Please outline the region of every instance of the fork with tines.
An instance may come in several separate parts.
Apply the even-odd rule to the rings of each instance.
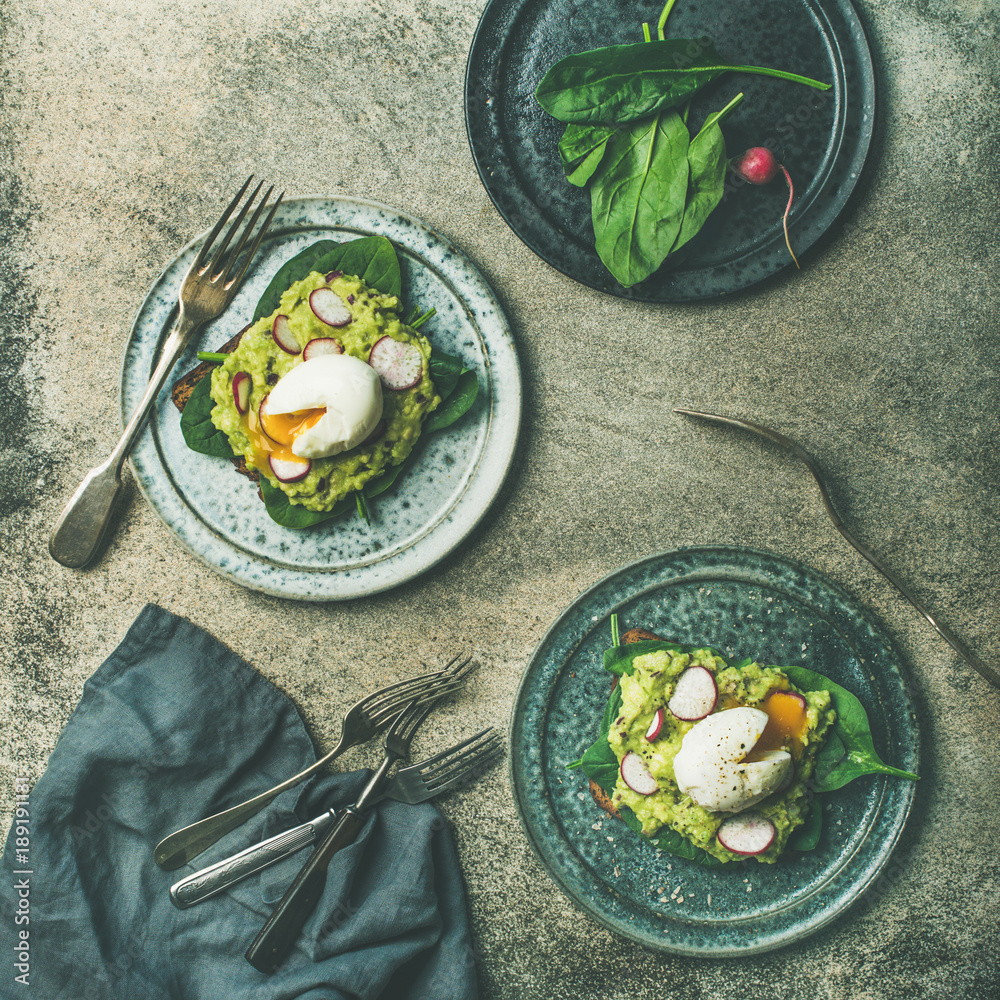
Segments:
[[[412,703],[402,711],[388,731],[384,743],[385,754],[383,760],[354,803],[346,808],[323,838],[276,906],[270,917],[244,954],[247,961],[261,972],[274,972],[290,953],[306,922],[316,906],[326,884],[328,866],[334,854],[354,841],[366,821],[368,812],[384,789],[388,773],[393,764],[407,756],[415,733],[436,703],[436,699],[426,704]]]
[[[311,820],[284,831],[181,879],[170,888],[171,901],[180,909],[185,909],[214,897],[244,879],[295,853],[322,838],[341,813],[335,806]],[[500,757],[505,749],[502,735],[491,727],[427,759],[399,770],[377,800],[390,799],[409,804],[419,804],[457,787]]]
[[[269,804],[277,795],[310,777],[349,748],[365,743],[413,701],[421,706],[458,691],[476,668],[470,657],[459,654],[438,671],[405,680],[381,689],[365,697],[350,708],[343,719],[340,739],[332,750],[308,767],[268,790],[250,799],[174,832],[157,844],[154,850],[154,859],[161,869],[172,870],[182,866]]]
[[[107,530],[121,484],[121,469],[168,375],[198,328],[219,316],[229,305],[238,289],[283,197],[278,195],[262,224],[258,224],[273,190],[271,185],[244,226],[244,220],[263,187],[261,181],[245,201],[244,197],[253,179],[252,174],[234,198],[205,241],[182,282],[179,293],[179,312],[145,392],[114,450],[104,463],[90,470],[57,521],[49,541],[49,553],[55,560],[71,568],[82,568],[96,555]],[[216,242],[233,213],[242,201],[242,206],[217,247]]]

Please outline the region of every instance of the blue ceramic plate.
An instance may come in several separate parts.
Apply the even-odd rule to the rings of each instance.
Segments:
[[[723,201],[675,263],[629,289],[617,284],[595,251],[589,191],[571,186],[564,178],[556,146],[565,126],[547,115],[533,98],[539,82],[555,62],[571,54],[605,45],[641,42],[643,20],[655,30],[663,0],[488,0],[468,56],[465,99],[468,136],[481,181],[501,216],[530,249],[559,271],[581,283],[624,298],[662,303],[709,299],[742,290],[793,266],[780,225],[788,193],[781,181],[757,188],[730,181]],[[875,78],[865,34],[850,0],[701,0],[676,6],[667,22],[667,38],[712,37],[729,65],[768,65],[832,83],[826,92],[763,76],[727,73],[695,97],[689,119],[694,127],[742,91],[745,99],[725,121],[724,132],[730,157],[752,146],[768,145],[787,166],[797,189],[789,222],[791,243],[800,257],[833,225],[856,185],[869,150],[875,114]]]
[[[521,383],[514,343],[503,312],[481,275],[452,244],[416,220],[378,203],[346,198],[309,198],[283,203],[236,299],[223,316],[203,329],[175,369],[177,378],[197,365],[196,350],[215,350],[246,325],[263,290],[282,263],[321,238],[343,242],[365,235],[384,235],[395,243],[402,269],[404,303],[438,311],[421,329],[439,349],[460,358],[479,375],[480,393],[476,404],[459,422],[421,442],[416,462],[391,490],[371,501],[372,525],[350,515],[300,532],[285,528],[270,520],[252,482],[236,473],[229,463],[190,451],[181,436],[179,414],[170,397],[171,379],[158,397],[149,425],[129,458],[137,481],[156,511],[186,548],[214,569],[243,586],[286,597],[320,601],[355,598],[380,592],[412,579],[442,559],[468,536],[496,497],[509,468],[517,440],[521,408]],[[125,351],[121,383],[122,421],[133,412],[144,390],[168,328],[181,281],[205,236],[191,243],[167,266],[141,307]]]
[[[743,955],[774,949],[808,935],[836,918],[877,878],[901,832],[916,790],[913,781],[867,776],[823,796],[824,830],[819,846],[810,853],[789,852],[775,865],[748,860],[711,869],[665,854],[595,806],[582,771],[565,769],[594,741],[612,680],[602,667],[603,652],[610,644],[610,615],[617,612],[622,630],[640,626],[684,644],[711,644],[729,657],[752,656],[765,663],[802,665],[818,671],[856,694],[867,708],[877,752],[887,763],[916,772],[919,732],[897,656],[870,616],[840,588],[808,568],[767,553],[722,547],[690,549],[652,556],[615,572],[582,595],[556,621],[530,660],[516,698],[511,729],[511,775],[522,824],[535,852],[560,887],[600,924],[659,951],[705,956]]]

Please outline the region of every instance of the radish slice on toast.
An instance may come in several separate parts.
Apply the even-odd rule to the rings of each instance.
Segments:
[[[277,315],[272,325],[272,337],[279,347],[288,354],[295,355],[301,354],[301,349],[291,329],[288,317],[284,315]]]
[[[718,699],[718,689],[712,673],[702,666],[687,668],[680,676],[667,706],[674,716],[684,721],[696,721],[709,715],[714,709]]]
[[[397,391],[413,387],[421,381],[423,370],[423,357],[417,346],[398,341],[387,335],[378,340],[371,349],[369,363],[378,374],[384,386],[388,389]]]
[[[776,828],[770,820],[756,813],[745,813],[728,818],[717,830],[717,839],[724,848],[736,854],[751,856],[760,854],[770,846],[776,836]]]
[[[252,387],[252,380],[249,374],[241,371],[234,376],[232,383],[232,389],[235,405],[239,414],[244,414],[248,411],[250,394]]]
[[[338,327],[348,324],[352,318],[352,314],[343,299],[330,288],[322,287],[313,291],[309,297],[309,305],[314,314],[324,323],[331,326]]]
[[[303,350],[303,360],[307,360],[324,355],[338,355],[343,353],[343,348],[340,342],[334,338],[326,337],[312,339],[308,342]]]
[[[656,711],[650,724],[645,734],[645,739],[649,742],[655,741],[659,736],[665,721],[665,713],[663,707],[659,707]]]
[[[311,461],[307,459],[298,459],[294,460],[278,458],[272,454],[267,457],[271,469],[276,478],[283,482],[293,482],[303,479],[311,469]]]
[[[650,773],[641,756],[633,751],[629,751],[623,758],[620,767],[620,772],[623,780],[628,787],[639,794],[648,795],[652,794],[658,790],[658,785],[656,780]]]

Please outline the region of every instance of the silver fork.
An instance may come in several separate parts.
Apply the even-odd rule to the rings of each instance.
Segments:
[[[401,713],[386,735],[384,759],[354,803],[346,808],[323,838],[276,906],[270,917],[248,948],[245,954],[246,960],[260,972],[272,972],[280,966],[293,947],[325,887],[329,863],[336,852],[354,841],[366,821],[367,813],[383,790],[390,769],[394,763],[408,755],[411,742],[418,728],[434,706],[435,702],[421,705],[414,702]]]
[[[215,896],[251,875],[262,870],[322,838],[341,812],[333,807],[312,820],[275,835],[178,881],[170,889],[171,900],[179,909],[185,909]],[[378,800],[389,799],[410,804],[420,803],[453,789],[502,755],[504,748],[503,737],[491,727],[423,761],[399,770]]]
[[[774,443],[793,455],[806,465],[818,485],[823,504],[835,527],[849,544],[895,587],[957,653],[985,679],[996,688],[1000,688],[1000,672],[986,663],[945,625],[937,620],[901,579],[880,558],[859,542],[844,525],[832,502],[822,473],[816,461],[797,443],[785,436],[767,427],[746,420],[682,408],[673,408],[675,412],[723,425],[728,425],[749,431]]]
[[[220,315],[230,303],[239,287],[283,196],[279,195],[252,242],[248,242],[273,191],[270,186],[230,252],[229,246],[263,186],[262,181],[247,199],[218,247],[208,259],[213,245],[253,180],[252,174],[234,198],[208,237],[183,280],[179,293],[179,315],[163,347],[160,359],[141,400],[108,459],[88,473],[55,524],[49,543],[49,554],[57,561],[71,568],[82,568],[96,555],[107,530],[121,484],[121,469],[169,373],[199,327]]]
[[[201,853],[223,836],[257,813],[284,791],[304,781],[349,748],[367,742],[413,700],[422,705],[459,690],[475,669],[470,657],[459,654],[440,670],[393,684],[366,696],[349,709],[342,722],[340,739],[332,750],[308,767],[268,790],[250,799],[174,832],[159,842],[154,849],[154,860],[161,869],[170,870],[180,867]]]

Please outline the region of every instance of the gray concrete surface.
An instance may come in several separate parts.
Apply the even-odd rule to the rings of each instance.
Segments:
[[[339,711],[376,672],[439,662],[460,642],[472,643],[483,665],[473,693],[435,724],[447,736],[488,721],[505,725],[524,663],[550,622],[580,592],[615,567],[651,552],[707,542],[755,546],[805,561],[845,587],[880,620],[908,666],[925,740],[924,778],[886,891],[796,948],[737,962],[661,958],[618,940],[581,915],[547,878],[523,838],[503,771],[449,801],[470,893],[483,997],[500,998],[986,998],[997,991],[1000,810],[997,770],[1000,694],[967,669],[919,617],[832,529],[804,470],[762,445],[676,419],[667,403],[719,408],[771,423],[802,442],[827,468],[846,518],[974,648],[996,659],[1000,582],[997,191],[1000,181],[998,9],[994,0],[864,0],[859,5],[874,47],[885,99],[875,175],[838,234],[799,274],[733,301],[671,309],[623,302],[576,286],[531,255],[500,219],[479,184],[466,143],[460,97],[466,56],[482,0],[296,0],[278,5],[249,0],[79,3],[6,0],[0,6],[0,226],[2,552],[0,804],[8,817],[14,776],[37,777],[85,682],[149,600],[206,627],[294,697],[325,746]],[[196,562],[180,548],[135,488],[127,487],[115,539],[95,567],[80,573],[54,565],[44,549],[51,524],[83,473],[113,445],[119,360],[132,315],[166,259],[216,216],[219,196],[256,170],[294,193],[358,194],[402,207],[451,237],[483,271],[508,310],[522,358],[526,389],[525,432],[508,490],[467,545],[417,583],[369,600],[334,606],[292,603],[241,590]],[[567,356],[565,334],[587,349]]]

